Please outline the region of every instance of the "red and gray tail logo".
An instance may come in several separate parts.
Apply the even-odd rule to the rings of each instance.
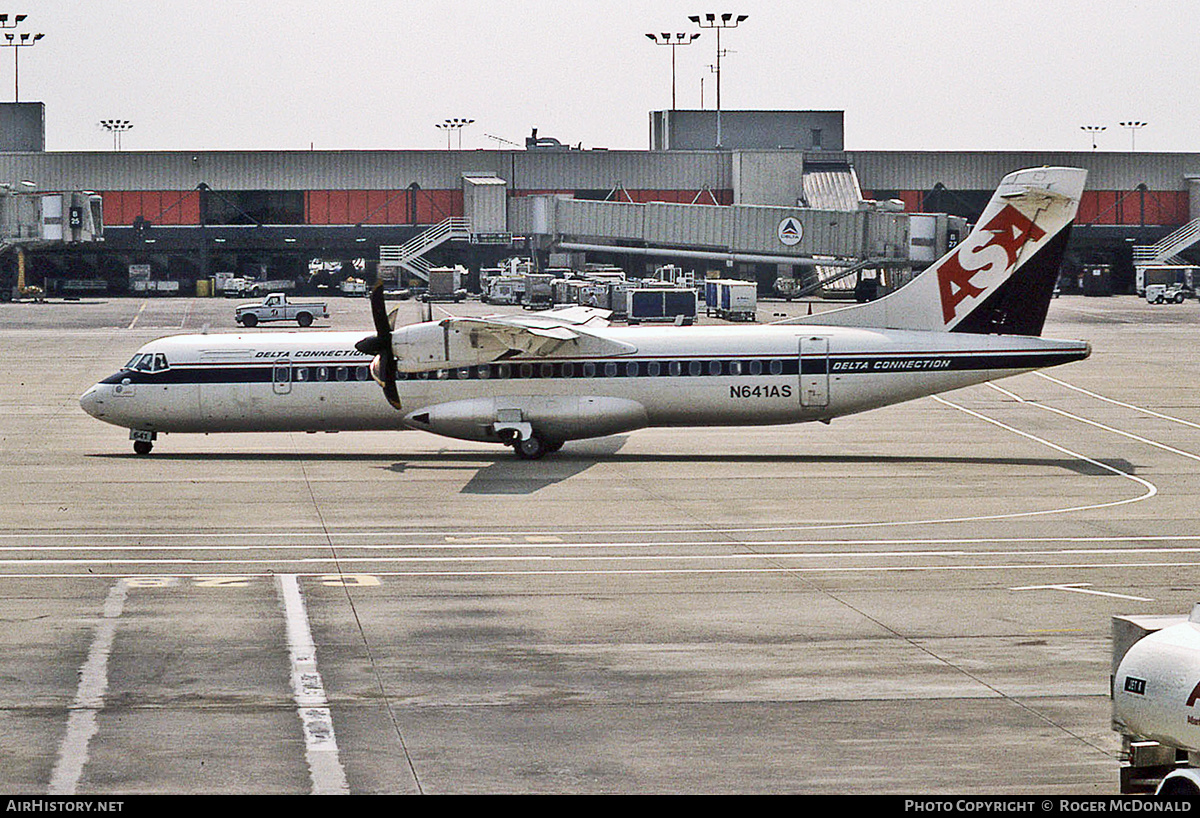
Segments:
[[[937,274],[944,323],[949,326],[957,319],[959,304],[968,299],[974,301],[987,292],[989,284],[1003,281],[1009,271],[1016,265],[1022,249],[1027,243],[1036,242],[1045,236],[1045,231],[1012,205],[1006,205],[985,225],[975,231],[938,267]],[[983,281],[974,281],[979,276]]]

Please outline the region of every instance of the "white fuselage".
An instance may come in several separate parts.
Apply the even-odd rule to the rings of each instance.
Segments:
[[[80,400],[85,411],[108,423],[145,432],[345,431],[415,428],[464,439],[497,440],[494,424],[512,419],[531,424],[544,436],[567,441],[651,426],[711,426],[781,424],[829,419],[1087,357],[1087,343],[1030,337],[790,325],[744,327],[607,327],[592,333],[631,346],[634,352],[606,357],[572,356],[570,343],[546,357],[515,357],[502,362],[402,375],[397,383],[402,410],[391,407],[367,372],[371,359],[354,348],[362,332],[302,332],[175,336],[146,344],[128,367],[92,387]]]

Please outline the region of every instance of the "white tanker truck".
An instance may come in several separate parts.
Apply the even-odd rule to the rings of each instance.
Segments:
[[[1155,793],[1175,797],[1200,798],[1200,603],[1189,616],[1113,616],[1112,728],[1123,736],[1120,781],[1122,793]]]

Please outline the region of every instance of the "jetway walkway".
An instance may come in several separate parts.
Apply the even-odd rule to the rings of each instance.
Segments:
[[[642,203],[592,201],[540,195],[510,200],[509,225],[511,232],[533,237],[541,249],[582,250],[753,263],[765,263],[804,268],[828,267],[843,270],[867,262],[884,267],[909,263],[909,214],[855,206],[853,210],[786,207],[690,205],[658,202]]]
[[[723,264],[770,264],[808,291],[819,289],[852,290],[861,270],[905,269],[928,264],[926,243],[947,244],[953,232],[943,223],[948,217],[938,214],[909,214],[891,206],[864,202],[854,169],[839,155],[807,166],[796,206],[785,207],[592,200],[553,194],[506,197],[506,181],[492,176],[464,174],[464,215],[434,224],[401,247],[380,247],[380,269],[392,268],[427,281],[431,265],[422,256],[449,241],[508,245],[515,234],[528,238],[532,249],[543,251],[581,251],[687,259]],[[935,227],[926,223],[931,219],[942,219]]]

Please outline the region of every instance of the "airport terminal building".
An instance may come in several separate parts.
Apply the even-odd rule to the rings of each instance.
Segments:
[[[118,294],[127,291],[132,267],[159,280],[179,281],[182,294],[218,273],[306,282],[354,275],[373,280],[382,256],[443,223],[454,225],[450,237],[423,250],[433,264],[461,264],[474,271],[514,255],[616,264],[638,273],[669,262],[769,283],[806,263],[768,239],[748,239],[757,221],[771,221],[790,210],[950,213],[974,221],[1001,177],[1015,169],[1048,165],[1080,166],[1090,171],[1068,258],[1069,265],[1109,265],[1113,292],[1131,290],[1134,246],[1149,248],[1200,217],[1200,153],[845,151],[841,111],[721,112],[724,145],[712,145],[715,111],[652,111],[649,148],[645,151],[589,149],[533,133],[520,150],[266,151],[138,151],[48,152],[40,149],[36,103],[21,103],[22,111],[7,111],[0,172],[7,196],[35,196],[58,190],[98,193],[103,207],[103,241],[27,244],[21,249],[27,279],[61,293],[73,288]],[[1163,257],[1186,258],[1187,245],[1168,240],[1157,247]],[[806,252],[841,257],[855,254],[836,242]],[[696,239],[696,224],[711,221],[714,227]],[[6,251],[2,266],[11,274],[14,253]],[[574,208],[555,218],[544,215],[558,206]],[[669,227],[653,231],[647,226],[653,217]]]

